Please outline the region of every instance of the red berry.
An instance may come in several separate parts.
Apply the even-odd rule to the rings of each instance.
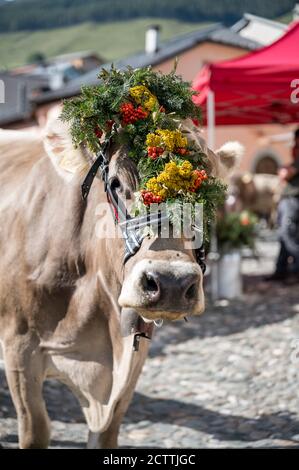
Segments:
[[[94,131],[96,136],[98,137],[99,140],[102,136],[103,134],[103,131],[99,128],[101,127],[97,126]]]
[[[144,190],[143,189],[142,194],[143,201],[145,205],[149,205],[153,202],[155,201],[155,196],[149,191]]]
[[[126,124],[135,123],[137,120],[146,118],[148,114],[143,110],[141,106],[136,107],[135,109],[132,103],[123,103],[120,108],[120,112],[122,115],[123,123]]]

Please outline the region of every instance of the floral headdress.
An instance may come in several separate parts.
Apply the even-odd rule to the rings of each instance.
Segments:
[[[193,103],[192,96],[197,93],[192,91],[188,82],[184,82],[174,71],[166,75],[153,71],[151,67],[134,70],[130,68],[124,71],[119,71],[112,67],[110,71],[102,70],[98,77],[100,81],[96,87],[83,87],[81,96],[65,102],[61,119],[71,123],[71,133],[75,146],[85,143],[96,155],[103,143],[103,135],[108,138],[113,126],[122,131],[112,137],[128,147],[128,156],[136,163],[140,179],[140,185],[137,196],[139,211],[155,203],[165,202],[192,203],[204,203],[204,211],[205,225],[210,222],[218,205],[224,200],[226,186],[209,173],[207,157],[195,142],[188,137],[183,125],[183,120],[190,119],[197,123],[200,119],[200,109]]]

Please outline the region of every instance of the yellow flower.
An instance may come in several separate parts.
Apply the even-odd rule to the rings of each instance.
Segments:
[[[179,170],[179,173],[182,177],[186,178],[190,178],[192,176],[193,168],[190,162],[186,160],[186,161],[183,162]]]
[[[159,147],[161,142],[161,138],[158,136],[152,133],[151,133],[147,135],[146,141],[146,145],[149,147]]]
[[[190,190],[193,185],[194,181],[194,174],[193,170],[192,165],[189,161],[185,161],[181,164],[180,165],[173,161],[165,164],[164,170],[156,177],[151,178],[147,181],[146,185],[146,189],[152,192],[154,195],[159,196],[164,200],[171,197],[175,197],[181,191],[186,192]]]
[[[155,106],[158,101],[156,97],[150,92],[146,86],[142,85],[140,85],[130,88],[130,94],[131,96],[137,104],[141,104],[146,110],[151,111]]]
[[[146,146],[152,146],[161,147],[168,151],[173,152],[178,148],[183,148],[187,147],[188,143],[187,138],[182,136],[181,131],[177,130],[172,131],[167,129],[159,129],[154,133],[148,134],[146,140]]]

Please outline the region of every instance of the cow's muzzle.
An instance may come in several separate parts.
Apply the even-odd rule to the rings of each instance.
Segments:
[[[187,315],[193,315],[202,313],[204,306],[204,302],[202,286],[202,274],[201,270],[196,263],[175,261],[171,262],[145,260],[136,264],[132,271],[124,283],[121,294],[119,298],[119,304],[123,307],[128,307],[136,309],[140,314],[146,318],[151,319],[163,318],[173,320],[181,318]]]

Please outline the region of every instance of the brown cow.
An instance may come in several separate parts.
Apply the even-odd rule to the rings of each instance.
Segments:
[[[141,338],[138,352],[132,349],[133,334],[121,335],[122,310],[131,308],[148,321],[157,318],[175,320],[184,316],[201,314],[204,309],[201,269],[195,261],[193,251],[185,249],[182,239],[146,238],[136,255],[123,265],[123,240],[98,238],[95,233],[98,220],[96,216],[98,203],[107,201],[102,182],[97,178],[86,201],[81,200],[80,185],[88,166],[87,161],[92,158],[85,148],[74,150],[68,127],[54,117],[49,122],[44,140],[39,135],[0,131],[1,223],[0,239],[1,247],[0,278],[0,334],[8,383],[18,417],[20,448],[47,448],[50,437],[50,424],[42,394],[43,381],[48,377],[58,379],[67,385],[77,397],[82,407],[89,429],[88,448],[116,447],[119,428],[122,418],[128,407],[148,350],[149,340]],[[112,148],[110,155],[109,176],[113,181],[120,197],[131,201],[138,179],[136,169],[123,148]],[[214,153],[207,149],[200,138],[199,143],[207,153],[215,175],[225,174],[225,167]],[[99,223],[105,224],[112,220],[112,214],[108,211]],[[221,158],[231,166],[231,154],[227,151]]]
[[[275,215],[281,191],[281,184],[280,184],[278,175],[262,174],[254,174],[247,173],[234,175],[231,180],[229,191],[231,195],[235,196],[236,204],[238,210],[248,210],[267,220],[272,227],[275,221]]]

